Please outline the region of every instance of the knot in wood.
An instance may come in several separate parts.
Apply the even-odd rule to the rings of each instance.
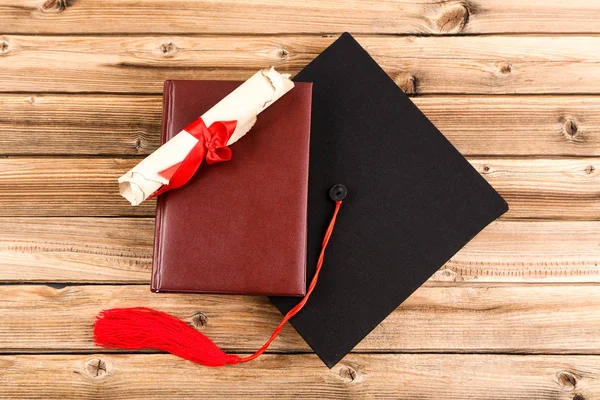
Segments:
[[[279,58],[282,60],[283,60],[287,59],[290,53],[285,47],[282,47],[278,48],[276,53],[278,58]]]
[[[352,382],[356,379],[358,375],[356,370],[351,367],[342,367],[339,372],[340,375],[345,382]]]
[[[589,165],[584,169],[586,170],[584,170],[586,174],[590,175],[594,173],[595,171],[595,167],[593,165]]]
[[[1,39],[0,40],[0,54],[5,54],[9,52],[9,42],[5,40]]]
[[[174,55],[176,51],[176,46],[171,42],[167,42],[169,43],[165,43],[161,44],[160,49],[161,53],[166,57],[170,57]]]
[[[137,152],[141,152],[144,149],[145,145],[145,141],[143,137],[136,137],[135,140],[134,144],[134,148]]]
[[[192,316],[191,321],[192,325],[196,328],[198,329],[206,327],[208,323],[207,320],[208,319],[206,315],[205,314],[201,312],[197,312],[196,314]]]
[[[413,75],[409,74],[399,73],[393,78],[394,81],[406,95],[413,95],[417,94],[417,90],[418,82],[417,78]]]
[[[441,280],[448,282],[452,282],[453,281],[455,282],[464,280],[461,273],[453,270],[450,268],[445,268],[440,270],[434,274],[437,277]]]
[[[46,13],[59,13],[65,10],[69,5],[68,0],[45,0],[40,6],[39,8],[41,12]]]
[[[105,361],[99,358],[93,359],[88,361],[85,366],[85,370],[87,374],[93,378],[101,377],[107,373],[107,365]]]
[[[563,128],[564,132],[567,137],[571,138],[575,137],[578,131],[578,127],[576,123],[573,119],[569,118],[565,118],[563,124]]]
[[[338,381],[340,380],[346,383],[359,384],[365,380],[367,374],[363,370],[364,367],[360,364],[355,362],[343,362],[338,368],[336,377]]]
[[[584,396],[580,394],[575,394],[573,398],[573,400],[585,400]]]
[[[564,389],[562,390],[570,391],[575,389],[577,382],[577,381],[575,377],[572,373],[565,371],[563,371],[558,374],[557,378],[559,385]]]
[[[512,68],[511,64],[507,63],[505,63],[500,66],[499,70],[502,75],[508,75],[512,72]]]
[[[468,7],[463,3],[455,3],[448,5],[443,5],[441,10],[436,20],[436,24],[437,28],[440,33],[459,33],[463,31],[469,20],[470,13]]]

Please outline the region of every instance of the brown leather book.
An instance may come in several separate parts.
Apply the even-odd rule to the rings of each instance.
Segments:
[[[297,83],[296,87],[260,114],[254,128],[230,147],[233,154],[231,161],[209,165],[204,162],[191,180],[181,188],[164,193],[158,197],[151,290],[155,292],[221,293],[288,296],[304,296],[306,289],[306,234],[308,171],[312,83]],[[220,81],[177,81],[165,81],[163,110],[162,143],[174,136],[238,86],[242,82]]]

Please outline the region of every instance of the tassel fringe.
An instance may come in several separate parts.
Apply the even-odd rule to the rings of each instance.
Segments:
[[[193,328],[183,321],[169,314],[147,308],[139,307],[135,308],[120,308],[105,310],[100,313],[94,326],[94,340],[96,345],[106,348],[115,348],[131,350],[147,349],[151,348],[167,352],[196,363],[208,366],[220,366],[228,364],[237,364],[240,358],[236,355],[228,355],[202,333]]]

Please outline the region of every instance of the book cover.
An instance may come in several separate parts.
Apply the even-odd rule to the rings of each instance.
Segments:
[[[151,290],[157,292],[179,292],[298,296],[304,295],[306,288],[306,236],[308,167],[312,84],[301,83],[259,115],[256,124],[244,138],[231,146],[232,160],[199,169],[189,182],[181,188],[167,192],[158,197]],[[220,81],[183,81],[174,80],[165,82],[163,109],[162,143],[174,136],[238,86],[242,82]]]

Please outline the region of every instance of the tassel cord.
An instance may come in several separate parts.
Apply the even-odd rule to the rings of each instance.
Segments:
[[[334,228],[338,213],[342,203],[342,201],[336,201],[335,209],[331,220],[325,234],[320,255],[316,267],[315,273],[308,288],[307,292],[301,301],[286,314],[278,326],[273,332],[271,336],[263,346],[253,354],[247,357],[239,358],[238,362],[247,362],[255,359],[265,352],[270,345],[279,334],[285,324],[303,308],[314,289],[317,283],[320,271],[324,260],[324,256],[326,248]]]

